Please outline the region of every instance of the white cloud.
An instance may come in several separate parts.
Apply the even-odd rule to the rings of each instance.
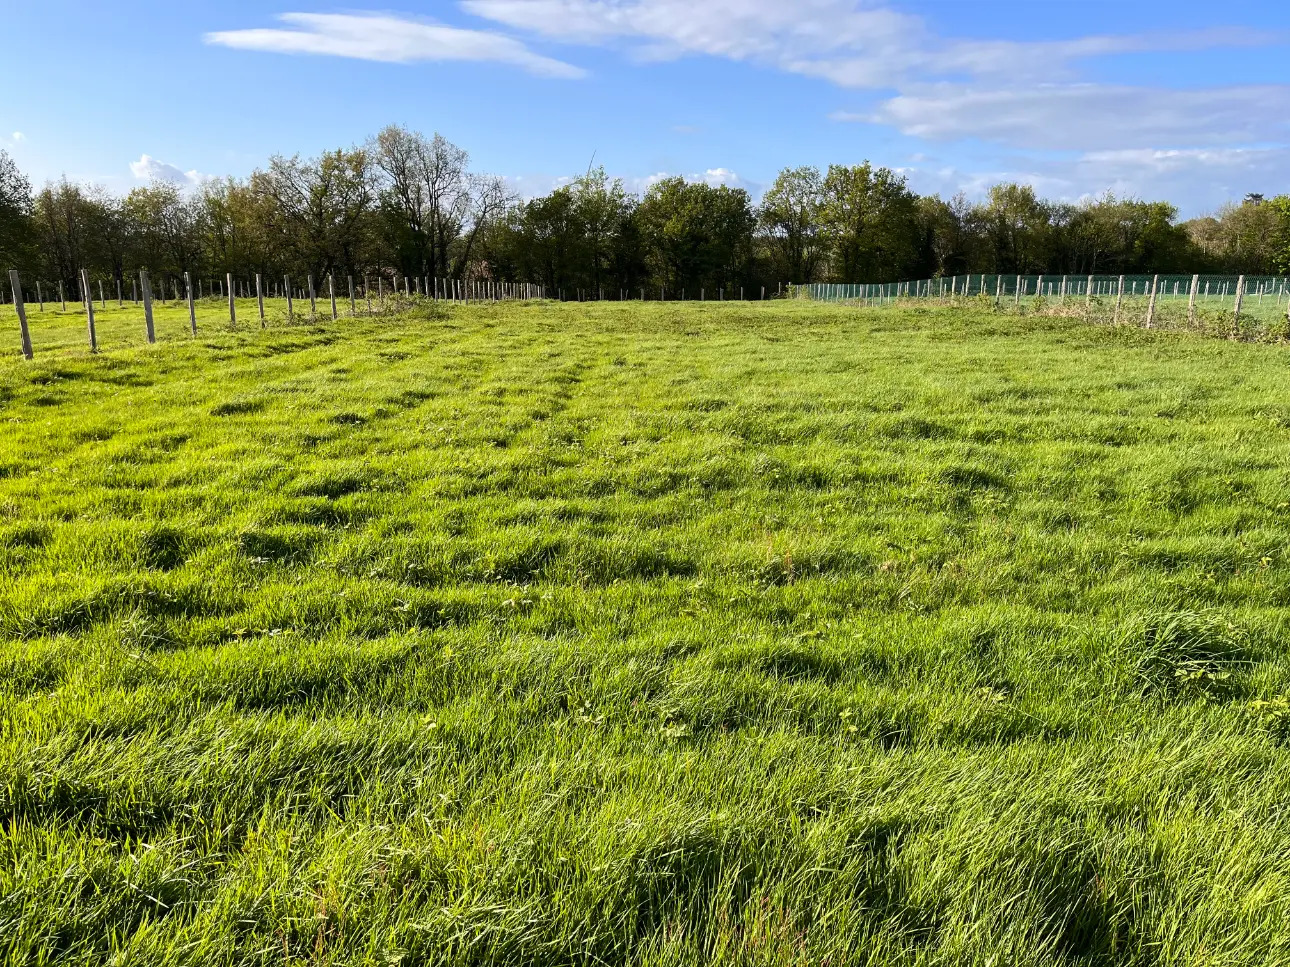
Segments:
[[[11,136],[11,140],[16,144],[27,139],[24,133],[20,131],[14,131]]]
[[[1284,45],[1290,41],[1286,31],[1220,27],[1141,34],[1093,34],[1053,40],[986,40],[940,35],[931,20],[897,10],[890,0],[602,0],[460,0],[463,10],[516,29],[565,42],[617,47],[642,60],[701,54],[816,78],[856,91],[883,92],[858,109],[834,112],[833,119],[881,125],[928,142],[955,142],[967,149],[980,142],[1013,148],[1028,156],[987,160],[982,173],[951,172],[969,192],[988,179],[1019,178],[1064,198],[1114,187],[1160,198],[1162,178],[1173,178],[1185,197],[1211,197],[1228,172],[1236,194],[1245,192],[1248,176],[1269,181],[1269,159],[1285,157],[1278,145],[1290,144],[1290,121],[1279,108],[1290,101],[1290,85],[1194,86],[1182,89],[1087,82],[1081,73],[1082,61],[1101,57]],[[948,180],[917,161],[910,180],[946,184]]]
[[[913,89],[881,102],[873,112],[833,114],[834,120],[857,120],[890,125],[907,135],[932,140],[980,139],[1019,147],[1052,150],[1116,150],[1181,145],[1191,146],[1274,140],[1290,135],[1288,121],[1268,108],[1290,101],[1290,86],[1250,86],[1188,90],[1091,84],[1036,85],[1023,88],[980,88],[948,84]]]
[[[555,176],[539,174],[502,176],[510,190],[525,201],[546,195],[556,189],[570,185],[577,179],[570,176]],[[761,185],[746,180],[728,168],[715,166],[704,171],[681,175],[687,181],[715,186],[723,184],[733,188],[743,188],[755,199],[761,195]],[[675,173],[663,171],[645,175],[610,175],[610,180],[620,179],[626,191],[642,195],[657,183],[672,177],[677,177]]]
[[[946,198],[961,190],[973,199],[983,198],[992,185],[1009,181],[1032,185],[1041,196],[1074,203],[1110,191],[1121,197],[1183,201],[1181,217],[1192,217],[1252,191],[1272,194],[1279,190],[1290,167],[1290,147],[1258,147],[1254,148],[1134,149],[1085,152],[1071,156],[1021,157],[1009,159],[1014,163],[967,170],[950,165],[927,164],[905,169],[911,187],[922,193],[937,193]]]
[[[691,178],[690,180],[701,180],[711,186],[725,185],[731,187],[742,187],[746,182],[736,173],[724,167],[707,169],[701,179]]]
[[[241,49],[279,53],[325,55],[392,63],[410,63],[424,61],[470,61],[503,63],[522,68],[534,75],[557,78],[581,78],[586,72],[573,65],[534,53],[518,40],[494,32],[464,29],[386,14],[334,14],[288,13],[278,16],[285,28],[258,28],[210,32],[203,37],[207,43]]]
[[[462,9],[479,17],[565,42],[592,44],[625,42],[638,57],[653,60],[696,54],[753,62],[824,79],[846,87],[883,88],[954,75],[1060,78],[1069,75],[1070,63],[1086,58],[1144,51],[1178,51],[1273,44],[1286,39],[1281,33],[1237,28],[1196,31],[1156,31],[1149,34],[1084,36],[1066,40],[1029,42],[968,40],[938,37],[925,19],[873,2],[849,0],[711,0],[700,4],[689,0],[461,0]]]
[[[131,172],[136,179],[147,181],[158,181],[183,186],[196,186],[206,178],[195,170],[185,171],[174,165],[156,159],[145,153],[136,161],[129,164]]]
[[[713,187],[724,185],[731,188],[742,188],[755,198],[760,195],[760,185],[746,180],[735,172],[725,167],[714,167],[701,172],[691,173],[680,175],[686,182],[703,183]],[[655,185],[667,179],[677,177],[677,173],[663,171],[644,176],[624,177],[623,182],[625,187],[641,196]]]

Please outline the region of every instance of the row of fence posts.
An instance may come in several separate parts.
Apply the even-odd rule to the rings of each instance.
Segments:
[[[585,302],[606,301],[604,287],[598,289],[590,290],[578,288],[574,289],[569,301]],[[629,301],[632,293],[637,291],[640,301],[648,301],[648,296],[654,292],[652,288],[641,287],[637,289],[619,288],[618,293],[618,301],[623,302]],[[689,301],[686,288],[680,288],[678,297],[674,291],[670,300],[668,296],[668,289],[661,285],[658,290],[659,301]],[[725,288],[718,288],[715,301],[733,301],[733,288],[731,292],[731,300],[727,300],[727,294]],[[738,301],[750,301],[745,297],[745,287],[739,287]],[[559,301],[565,301],[565,293],[563,289],[557,289],[557,297]],[[763,301],[767,298],[767,289],[762,285],[759,298]],[[776,299],[783,296],[783,282],[777,286]],[[699,301],[706,301],[706,288],[700,288]]]
[[[421,297],[423,281],[425,295],[436,300],[466,303],[545,299],[545,288],[537,284],[427,278],[415,280],[416,294]],[[19,323],[23,355],[30,360],[34,354],[20,274],[15,270],[9,270],[9,279]],[[139,270],[137,289],[132,278],[132,298],[137,305],[141,292],[147,342],[153,345],[156,341],[153,307],[153,290],[147,270]],[[81,269],[78,276],[86,315],[88,342],[91,352],[99,351],[93,299],[87,270]],[[192,336],[197,336],[196,299],[200,297],[200,280],[196,297],[190,273],[184,272],[184,283],[189,325]],[[222,298],[226,293],[230,325],[237,326],[237,285],[230,272],[220,287]],[[266,326],[265,297],[261,274],[254,276],[254,291],[261,328]],[[311,320],[317,317],[317,295],[313,276],[309,275],[302,295],[308,294]],[[293,289],[289,276],[284,276],[281,291],[286,300],[288,319],[294,319]],[[332,321],[339,319],[337,295],[333,275],[329,273],[327,281]],[[350,317],[357,316],[357,302],[353,276],[347,276]],[[373,312],[370,284],[364,278],[363,289],[369,314]],[[411,298],[414,286],[413,279],[404,276],[404,296]],[[384,280],[378,276],[378,299],[381,306],[385,304]],[[64,289],[61,280],[58,285],[60,305],[66,311]],[[37,281],[37,293],[40,310],[44,311],[43,293]],[[98,285],[101,307],[106,307],[101,280]],[[244,298],[250,298],[249,285],[241,283]],[[123,305],[119,279],[117,285],[118,304]],[[178,282],[175,282],[175,301],[179,301]],[[392,294],[398,294],[397,280]]]
[[[852,301],[848,296],[851,289],[862,289],[855,301],[884,304],[903,298],[933,298],[933,286],[939,288],[934,297],[955,299],[961,297],[967,298],[972,287],[972,276],[966,277],[960,290],[957,275],[948,280],[948,292],[945,279],[857,286],[840,286],[847,291],[842,301]],[[1149,289],[1144,283],[1142,296],[1149,298],[1145,326],[1153,327],[1160,290],[1160,278],[1158,274],[1153,276]],[[1194,324],[1197,317],[1197,302],[1201,295],[1199,274],[1193,274],[1188,293],[1188,322]],[[1232,290],[1234,321],[1239,321],[1246,291],[1246,277],[1241,274]],[[1061,276],[1060,287],[1056,282],[1049,283],[1047,296],[1060,298],[1064,304],[1070,295],[1078,295],[1070,287],[1070,276]],[[1094,275],[1088,275],[1084,290],[1086,308],[1091,308],[1094,296],[1111,295],[1109,291],[1102,293]],[[1114,292],[1116,299],[1113,319],[1117,324],[1123,309],[1126,277],[1120,274]],[[1029,279],[1018,274],[1014,287],[1014,304],[1019,306],[1023,296],[1029,296]],[[1004,294],[1004,275],[996,275],[993,304],[1001,307]],[[981,274],[977,295],[989,295],[987,276]],[[1035,286],[1035,296],[1044,297],[1044,275],[1038,275]],[[1280,293],[1272,292],[1278,298],[1290,294],[1290,287],[1283,283]],[[1219,297],[1226,298],[1229,294],[1228,283],[1224,281]],[[1209,301],[1211,283],[1206,282],[1203,297]],[[1290,298],[1287,298],[1286,317],[1290,323]],[[1137,297],[1137,283],[1132,283],[1131,297]],[[1174,297],[1181,294],[1175,282]],[[1261,287],[1258,293],[1261,299],[1266,291]],[[799,293],[810,287],[798,287]]]

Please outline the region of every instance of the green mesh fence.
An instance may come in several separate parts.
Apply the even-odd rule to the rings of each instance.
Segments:
[[[1160,275],[1091,276],[974,274],[882,284],[816,284],[792,286],[789,293],[794,298],[868,305],[921,301],[947,303],[969,300],[1007,310],[1081,316],[1127,324],[1223,329],[1227,334],[1290,336],[1290,276]]]

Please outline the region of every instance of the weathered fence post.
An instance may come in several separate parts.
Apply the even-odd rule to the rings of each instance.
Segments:
[[[1113,323],[1118,324],[1120,314],[1124,295],[1124,276],[1120,274],[1118,284],[1117,299],[1113,316]]]
[[[43,314],[43,292],[41,287],[41,283],[37,280],[37,290],[39,311]]]
[[[140,287],[142,291],[145,322],[146,337],[149,344],[155,343],[155,331],[152,298],[152,294],[149,277],[146,269],[140,269]]]
[[[1086,288],[1086,310],[1091,308],[1093,299],[1094,281],[1094,276],[1090,274],[1087,279]]]
[[[310,307],[311,321],[316,320],[316,293],[312,274],[307,275],[308,287],[308,295],[310,303]]]
[[[328,283],[331,308],[331,317],[334,322],[337,318],[337,304],[334,286],[334,279],[333,274],[329,272],[328,277]]]
[[[87,322],[88,336],[91,352],[97,352],[97,339],[95,321],[92,303],[86,302],[87,316]],[[88,275],[86,270],[82,268],[81,272],[82,286],[88,287]],[[60,296],[62,295],[61,282],[60,283]]]
[[[226,273],[227,293],[229,311],[230,323],[232,327],[236,327],[235,289],[231,273]]]
[[[1146,323],[1146,328],[1151,328],[1153,325],[1157,299],[1158,285],[1159,276],[1157,273],[1153,278],[1148,307],[1148,311]]]
[[[59,298],[61,306],[61,311],[66,312],[66,304],[63,281],[60,279],[58,284],[59,292]]]
[[[100,296],[100,308],[105,309],[106,305],[105,299],[103,291],[102,281],[100,279],[97,283]]]
[[[1239,321],[1242,307],[1245,284],[1245,275],[1240,275],[1237,282],[1234,302],[1233,331],[1233,339],[1239,334]]]
[[[260,273],[255,273],[255,287],[258,306],[258,311],[262,329],[265,328],[265,314],[264,301],[262,287],[262,278]]]
[[[187,306],[189,317],[191,334],[195,337],[197,334],[197,328],[193,288],[190,273],[186,271],[184,274]]]
[[[10,270],[9,275],[11,286],[13,291],[14,303],[19,322],[22,349],[24,357],[29,360],[34,359],[34,354],[27,321],[19,274],[16,270]]]
[[[1189,326],[1194,324],[1196,320],[1196,305],[1199,288],[1199,274],[1193,274],[1189,295],[1188,314],[1188,322]]]
[[[352,275],[347,276],[348,282],[348,291],[351,310],[351,317],[356,317],[356,306],[354,284]]]

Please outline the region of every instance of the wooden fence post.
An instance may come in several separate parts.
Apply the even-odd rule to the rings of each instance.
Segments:
[[[36,281],[37,289],[39,311],[43,314],[43,293],[40,281]]]
[[[91,352],[97,352],[97,338],[95,320],[93,310],[92,303],[86,303],[88,336]],[[81,270],[82,286],[88,285],[88,275],[86,270]],[[60,297],[62,294],[60,281]]]
[[[14,298],[14,303],[18,318],[23,355],[28,360],[32,360],[34,356],[23,299],[19,274],[16,270],[9,270],[9,276]]]
[[[1239,335],[1239,323],[1243,301],[1243,297],[1245,288],[1245,276],[1241,275],[1238,279],[1234,301],[1233,332],[1233,339]]]
[[[351,317],[356,317],[356,306],[354,284],[352,274],[347,277],[348,281],[348,289],[351,312]]]
[[[1146,328],[1151,328],[1153,325],[1157,299],[1158,285],[1159,276],[1157,273],[1153,278],[1148,307],[1148,312],[1146,324]]]
[[[262,329],[265,328],[265,314],[263,293],[262,286],[262,278],[260,273],[255,273],[255,288],[258,306],[258,311]]]
[[[1118,324],[1124,293],[1124,276],[1120,274],[1118,284],[1117,299],[1113,316],[1113,323]]]
[[[331,317],[334,322],[337,318],[337,304],[334,286],[334,279],[333,274],[329,272],[328,277],[329,294],[331,306]]]
[[[1086,309],[1090,309],[1092,305],[1094,285],[1094,276],[1090,274],[1087,279],[1086,288]]]
[[[197,328],[193,288],[190,273],[186,271],[184,274],[186,293],[186,298],[189,317],[191,334],[195,337],[197,334]]]
[[[102,281],[100,279],[97,283],[100,297],[100,308],[105,309],[106,305],[105,299],[103,291]]]
[[[146,338],[149,344],[155,343],[155,331],[152,298],[152,294],[149,277],[146,269],[141,269],[139,275],[140,288],[142,292],[145,321]]]
[[[293,310],[293,297],[292,290],[288,276],[284,274],[284,282],[283,291],[286,299],[288,312],[288,321],[292,322],[294,317]]]
[[[60,279],[58,284],[59,292],[59,298],[61,306],[61,311],[66,312],[66,304],[63,281]]]
[[[316,293],[312,274],[307,275],[308,291],[308,295],[310,303],[310,307],[311,321],[316,320]]]
[[[230,320],[231,326],[235,328],[236,324],[235,290],[231,273],[226,273],[227,294]]]

